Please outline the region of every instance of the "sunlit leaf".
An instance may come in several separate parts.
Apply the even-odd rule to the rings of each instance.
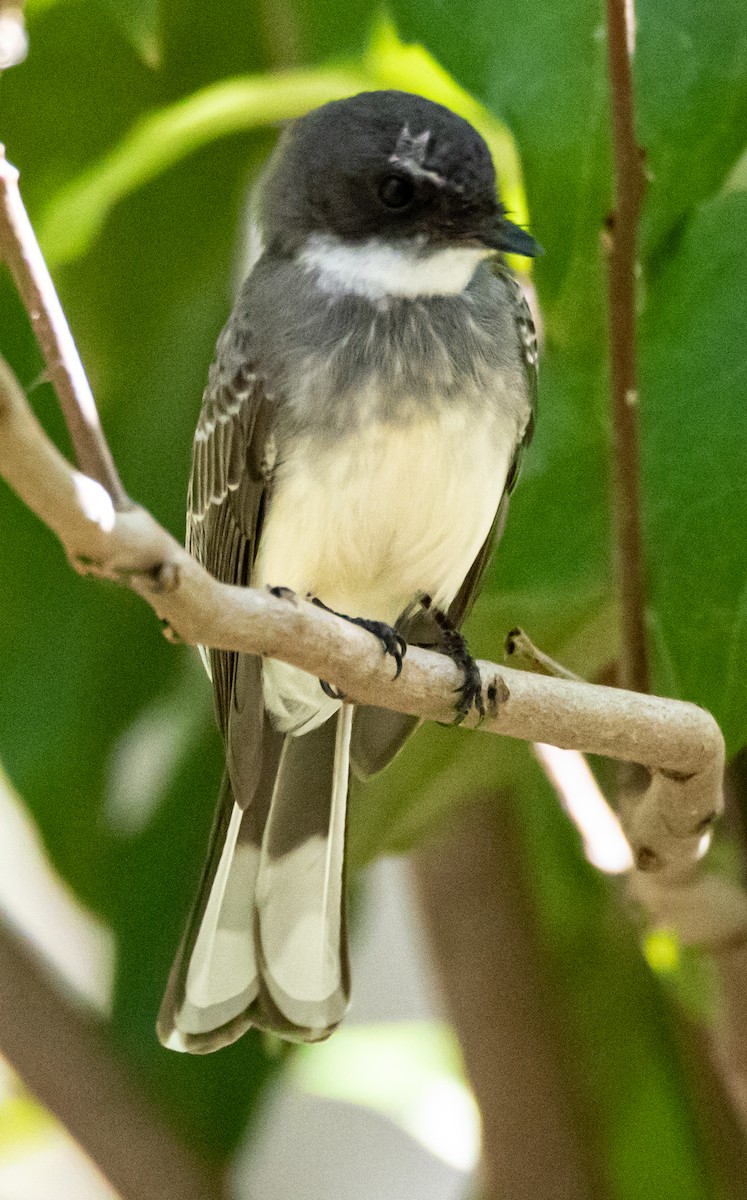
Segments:
[[[517,224],[529,223],[519,156],[510,132],[451,78],[421,46],[405,46],[389,24],[379,24],[362,64],[351,64],[348,69],[277,73],[270,76],[231,80],[210,87],[142,120],[118,146],[53,199],[42,222],[40,238],[48,260],[54,265],[82,255],[99,232],[110,210],[118,201],[211,140],[239,131],[259,129],[298,117],[317,105],[364,90],[388,87],[413,90],[449,106],[474,123],[484,135],[494,157],[502,197]]]
[[[142,120],[129,135],[107,157],[62,191],[51,203],[41,224],[39,237],[48,260],[53,265],[81,256],[99,232],[110,210],[119,200],[212,140],[236,132],[254,130],[298,116],[318,105],[363,89],[364,82],[353,73],[331,72],[295,72],[251,79],[230,80],[216,84]]]

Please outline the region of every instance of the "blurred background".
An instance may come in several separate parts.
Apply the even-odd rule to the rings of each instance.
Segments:
[[[434,726],[422,729],[387,773],[352,795],[354,999],[350,1022],[326,1044],[289,1053],[256,1034],[205,1060],[165,1052],[155,1040],[154,1016],[200,871],[223,761],[207,681],[190,649],[168,645],[150,611],[129,592],[77,577],[50,533],[0,484],[0,909],[4,940],[22,945],[63,1004],[46,1009],[5,985],[26,977],[9,951],[0,951],[0,1057],[7,1028],[25,1012],[27,1072],[0,1066],[0,1200],[103,1200],[118,1194],[33,1094],[32,1081],[75,1070],[75,1021],[92,1034],[103,1072],[127,1080],[131,1107],[208,1180],[201,1197],[492,1200],[737,1200],[747,1188],[740,1090],[711,1053],[722,1010],[714,961],[667,930],[651,930],[626,890],[627,851],[614,824],[596,826],[592,777],[565,787],[587,801],[579,832],[560,806],[546,757],[521,744]],[[506,205],[546,249],[532,276],[544,327],[538,426],[488,584],[467,629],[475,654],[500,661],[506,631],[521,624],[543,649],[588,679],[611,678],[619,644],[610,545],[610,453],[605,266],[599,235],[612,203],[604,6],[596,0],[394,0],[386,13],[350,0],[27,0],[28,58],[0,75],[0,132],[67,311],[126,490],[181,538],[192,436],[212,351],[241,277],[248,191],[283,121],[335,96],[388,85],[422,92],[463,111],[490,140]],[[640,361],[647,612],[655,691],[706,705],[728,740],[730,812],[711,854],[715,870],[742,880],[747,777],[740,753],[747,739],[747,354],[743,330],[747,287],[747,8],[738,0],[639,0],[635,77],[638,133],[650,177],[641,232]],[[0,345],[52,437],[69,453],[68,439],[26,317],[6,273],[0,274]],[[141,1155],[146,1141],[99,1103],[100,1128]],[[82,1073],[82,1093],[96,1112],[98,1078]],[[599,762],[593,769],[606,789],[613,775]]]

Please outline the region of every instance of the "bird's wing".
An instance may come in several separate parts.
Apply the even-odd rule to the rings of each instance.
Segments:
[[[267,399],[263,378],[254,364],[250,332],[232,320],[221,335],[205,392],[194,439],[187,509],[187,548],[215,578],[227,583],[247,586],[260,535],[269,476],[265,461],[273,410]],[[213,649],[203,656],[212,673],[218,721],[228,745],[233,704],[245,702],[245,697],[237,694],[237,667],[239,654]],[[246,734],[246,714],[242,713],[242,732]],[[261,713],[261,690],[256,708]]]
[[[529,418],[516,449],[508,472],[505,489],[489,534],[448,611],[449,620],[458,629],[465,621],[481,588],[484,576],[505,527],[510,493],[515,485],[523,452],[533,436],[537,398],[538,370],[538,342],[533,318],[522,288],[517,279],[503,266],[495,266],[496,273],[505,284],[512,310],[518,345],[524,369],[530,407]],[[419,718],[370,707],[361,707],[356,712],[351,743],[351,761],[356,774],[364,779],[383,769],[399,751],[409,736],[419,726]],[[424,646],[435,646],[439,643],[437,629],[429,612],[419,609],[408,623],[402,625],[401,632],[409,643]]]
[[[509,497],[516,483],[524,450],[531,441],[535,427],[538,378],[538,344],[534,322],[522,288],[517,279],[503,268],[497,268],[497,273],[506,286],[510,300],[530,405],[529,417],[515,451],[507,476],[505,489],[489,534],[449,609],[448,615],[453,625],[459,628],[466,619],[481,588],[484,576],[504,529],[508,512]]]
[[[254,888],[259,865],[260,844],[283,738],[271,731],[263,710],[261,659],[220,650],[201,652],[212,675],[217,716],[226,746],[226,769],[210,840],[207,863],[181,945],[175,959],[158,1020],[159,1037],[167,1046],[199,1052],[215,1049],[238,1036],[237,1024],[258,994],[258,974],[253,931]],[[269,481],[264,459],[271,430],[272,412],[261,376],[254,365],[250,333],[234,318],[221,335],[205,392],[194,440],[187,513],[187,548],[218,580],[247,586],[260,534]]]
[[[343,861],[351,711],[345,706],[336,720],[302,737],[284,737],[273,729],[264,709],[261,659],[212,649],[202,654],[211,670],[218,718],[226,745],[226,769],[199,891],[170,975],[158,1020],[159,1039],[170,1048],[205,1054],[231,1043],[252,1024],[296,1040],[315,1040],[328,1035],[343,1017],[349,997],[349,972],[346,947]],[[252,356],[251,337],[234,317],[219,341],[195,436],[187,518],[187,548],[214,576],[225,582],[248,586],[271,487],[267,450],[273,443],[273,409]]]

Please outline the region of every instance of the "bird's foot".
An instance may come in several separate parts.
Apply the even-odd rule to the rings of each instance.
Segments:
[[[469,652],[465,638],[453,624],[446,613],[434,606],[430,597],[425,594],[421,599],[422,606],[432,614],[438,628],[440,649],[446,655],[459,667],[463,674],[463,684],[456,690],[458,698],[455,708],[456,713],[454,724],[461,725],[474,706],[477,710],[481,722],[485,716],[485,707],[480,673],[476,662]]]
[[[345,617],[343,618],[371,633],[381,641],[384,652],[395,660],[396,669],[394,679],[398,678],[401,673],[403,662],[407,649],[407,644],[405,640],[392,626],[380,621],[358,617],[359,618]]]
[[[332,699],[343,701],[346,699],[345,694],[326,681],[321,679],[319,680],[323,693]]]
[[[381,642],[385,654],[389,655],[394,659],[396,668],[394,679],[398,678],[401,672],[403,661],[407,648],[407,644],[400,634],[391,626],[381,621],[360,617],[352,617],[346,614],[337,612],[326,605],[318,597],[310,596],[311,602],[315,605],[371,633]],[[344,700],[345,696],[325,681],[320,681],[323,691],[331,698]]]

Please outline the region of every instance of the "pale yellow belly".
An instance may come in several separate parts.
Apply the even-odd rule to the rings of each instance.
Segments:
[[[393,622],[419,593],[428,592],[436,604],[446,607],[453,599],[490,530],[502,493],[517,438],[515,421],[490,414],[477,427],[462,409],[404,427],[372,425],[362,433],[313,455],[308,444],[299,444],[293,457],[279,467],[258,553],[253,580],[256,585],[286,586],[302,594],[311,593],[337,611]]]
[[[394,623],[407,606],[424,592],[442,609],[451,603],[490,531],[502,494],[518,435],[515,418],[486,412],[477,423],[474,410],[456,409],[404,426],[373,424],[346,441],[315,452],[307,441],[298,443],[292,456],[277,469],[252,581],[257,586],[285,586],[302,595],[315,596],[336,612]],[[265,663],[265,702],[283,728],[302,732],[330,716],[336,704],[325,699],[317,681],[282,663]]]

